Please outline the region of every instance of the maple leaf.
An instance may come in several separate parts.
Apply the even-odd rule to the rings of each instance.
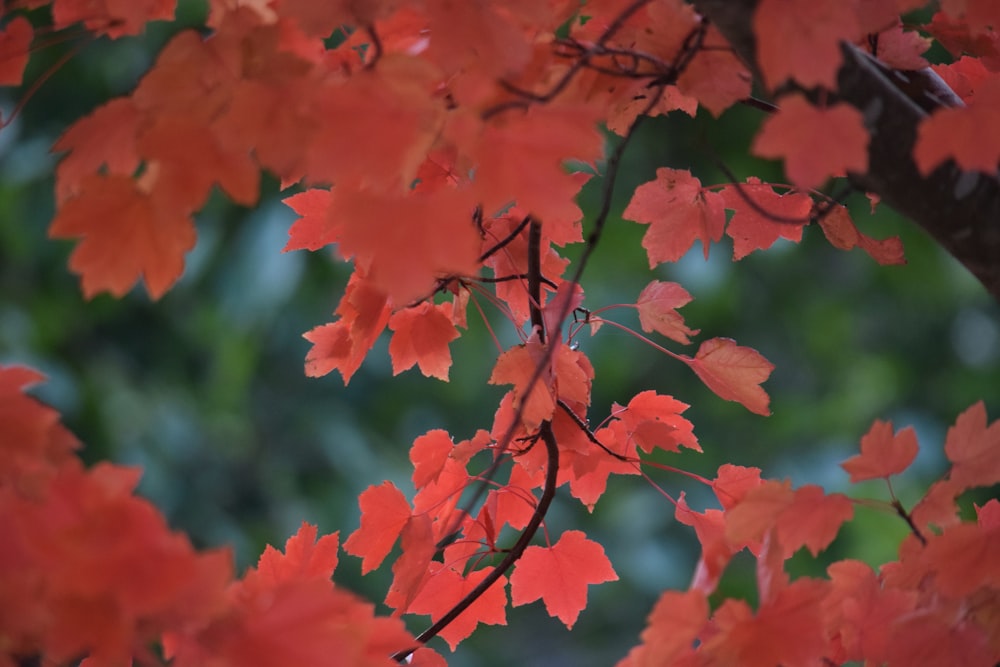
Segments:
[[[53,145],[53,152],[69,151],[56,167],[56,195],[59,202],[79,193],[84,180],[103,169],[109,174],[132,176],[141,162],[136,147],[136,139],[143,117],[130,98],[119,98],[99,107],[86,116],[76,121]]]
[[[919,125],[913,155],[915,163],[923,174],[928,174],[944,161],[952,158],[960,168],[966,170],[976,170],[990,174],[994,173],[1000,160],[1000,135],[991,129],[1000,126],[1000,75],[995,75],[980,84],[976,91],[975,98],[967,107],[938,109]]]
[[[410,518],[401,531],[401,554],[392,565],[393,580],[385,599],[386,604],[401,613],[409,611],[412,603],[423,589],[429,578],[428,569],[437,550],[431,516],[425,514],[416,514]]]
[[[755,154],[771,158],[784,158],[786,172],[792,183],[803,190],[813,189],[821,186],[828,176],[839,176],[848,171],[863,173],[867,172],[869,138],[862,113],[850,105],[839,103],[820,108],[813,105],[801,94],[782,96],[779,111],[765,120],[752,145],[752,150]]]
[[[697,374],[704,384],[721,398],[738,402],[752,412],[762,415],[769,415],[769,397],[759,385],[768,378],[775,366],[752,348],[737,345],[734,340],[727,338],[713,338],[702,343],[694,358],[678,354],[677,358],[683,361]]]
[[[984,32],[1000,29],[1000,7],[990,0],[944,0],[941,4],[943,11],[953,17],[964,19],[973,33]]]
[[[590,106],[545,106],[531,105],[525,114],[504,114],[493,117],[483,130],[476,155],[477,165],[473,185],[486,211],[500,211],[516,201],[517,206],[550,225],[560,222],[575,222],[582,216],[574,200],[585,181],[577,174],[567,173],[564,164],[569,159],[591,164],[603,155],[603,138],[597,128],[598,111]]]
[[[361,523],[358,529],[350,535],[343,545],[345,550],[355,556],[362,557],[362,574],[366,574],[379,566],[388,554],[411,517],[410,506],[402,492],[390,482],[386,481],[377,486],[370,486],[358,496],[361,509]]]
[[[722,112],[737,102],[750,96],[751,90],[751,76],[746,67],[735,55],[715,26],[710,25],[705,39],[705,45],[683,70],[677,81],[677,85],[681,92],[693,97],[715,117],[720,116]]]
[[[776,89],[790,77],[806,88],[821,86],[832,90],[836,89],[836,74],[842,60],[840,41],[854,42],[860,33],[857,11],[860,0],[813,0],[807,3],[794,0],[760,0],[753,17],[753,29],[756,39],[758,61],[767,88]]]
[[[724,464],[717,470],[717,476],[712,482],[713,491],[724,509],[730,509],[739,503],[751,489],[758,487],[763,483],[760,475],[761,470],[757,468],[738,466],[731,464]]]
[[[948,478],[962,488],[985,487],[995,484],[1000,480],[1000,419],[987,426],[987,416],[984,403],[980,401],[970,407],[957,418],[954,426],[949,429],[946,436],[945,453],[952,465]]]
[[[464,576],[440,563],[431,563],[427,584],[410,606],[409,613],[429,614],[434,622],[446,613],[490,573],[490,569],[475,570]],[[452,651],[456,650],[457,644],[472,634],[479,623],[494,625],[506,625],[506,613],[507,597],[505,591],[507,579],[502,576],[445,628],[439,634],[449,645]]]
[[[320,188],[312,188],[281,200],[300,216],[289,229],[289,239],[282,252],[303,249],[314,251],[332,243],[336,243],[338,239],[336,226],[329,220],[329,211],[332,203],[333,191]]]
[[[652,281],[641,292],[636,304],[642,329],[646,332],[655,331],[682,344],[690,344],[688,336],[698,334],[700,330],[693,330],[687,327],[682,316],[675,311],[692,300],[690,294],[678,284],[673,282]]]
[[[541,422],[552,418],[556,403],[551,386],[551,373],[543,372],[539,379],[527,394],[528,384],[544,354],[544,347],[534,336],[528,343],[515,346],[501,354],[489,379],[489,384],[512,384],[513,406],[516,410],[523,404],[522,419],[527,429],[534,430]]]
[[[326,535],[317,540],[317,527],[303,522],[296,534],[287,539],[283,553],[268,544],[257,563],[257,571],[263,579],[273,585],[298,578],[306,578],[317,577],[327,579],[331,577],[338,563],[339,532]]]
[[[917,600],[917,592],[883,588],[871,566],[856,560],[843,560],[831,564],[827,571],[831,582],[831,590],[823,602],[823,610],[827,620],[828,633],[833,636],[843,652],[843,657],[835,662],[860,661],[869,660],[876,664],[883,664],[886,659],[886,651],[893,627],[897,620],[913,610]]]
[[[622,214],[622,218],[650,226],[643,238],[642,245],[646,249],[651,269],[659,263],[677,261],[690,249],[695,240],[701,240],[706,260],[708,256],[710,241],[719,241],[722,237],[725,221],[724,203],[720,195],[702,189],[700,181],[688,171],[662,168],[656,170],[656,179],[641,185],[636,189],[630,202]]]
[[[800,579],[783,588],[773,597],[762,603],[755,614],[743,600],[728,599],[713,613],[712,622],[716,632],[705,640],[701,647],[702,658],[707,664],[736,665],[743,667],[772,667],[776,665],[801,666],[819,664],[827,649],[820,606],[827,585],[819,580]]]
[[[642,644],[634,648],[624,660],[615,667],[652,667],[656,665],[670,665],[684,658],[692,658],[694,642],[708,621],[709,605],[705,594],[698,590],[678,591],[666,590],[661,595],[648,616],[646,628],[641,633]]]
[[[870,237],[860,232],[854,224],[846,207],[836,204],[827,213],[820,218],[819,223],[826,237],[834,247],[844,250],[849,250],[855,247],[859,247],[881,265],[897,265],[906,263],[903,247],[900,238],[896,236],[881,240]]]
[[[902,473],[916,458],[919,447],[915,432],[910,426],[893,435],[892,423],[876,420],[870,429],[861,439],[860,453],[842,463],[841,467],[850,474],[851,483],[855,483],[865,480],[883,478]]]
[[[338,321],[317,327],[302,336],[314,344],[306,358],[306,375],[317,378],[336,369],[341,373],[346,386],[387,324],[390,314],[386,296],[365,279],[362,271],[354,270],[335,313],[342,317]]]
[[[640,448],[647,453],[652,453],[654,448],[660,448],[666,451],[678,451],[681,446],[698,451],[702,451],[693,432],[693,424],[679,415],[690,406],[669,396],[660,395],[650,389],[639,393],[632,398],[624,410],[616,403],[612,412],[617,415],[629,438]]]
[[[81,181],[81,193],[63,203],[49,229],[49,236],[53,238],[83,238],[70,256],[69,267],[81,276],[84,295],[89,298],[102,291],[108,291],[118,297],[123,296],[141,276],[151,297],[157,300],[173,285],[183,272],[184,254],[194,246],[196,238],[194,226],[187,213],[175,210],[163,201],[155,200],[130,178],[118,175],[92,175]]]
[[[29,58],[29,49],[34,33],[31,23],[24,17],[20,16],[14,18],[0,30],[0,86],[17,86],[21,84],[23,73]]]
[[[559,618],[570,630],[586,604],[588,585],[618,580],[617,576],[599,544],[587,539],[582,531],[566,531],[556,543],[550,547],[529,546],[517,562],[511,578],[511,600],[514,607],[542,599],[549,615]]]
[[[417,364],[424,375],[447,381],[451,360],[448,344],[460,336],[452,320],[452,303],[434,304],[425,301],[417,306],[400,310],[393,314],[388,321],[389,328],[395,332],[389,344],[389,351],[393,366],[393,374],[397,375]]]
[[[438,278],[443,275],[474,275],[477,271],[480,240],[471,221],[471,213],[475,207],[469,191],[449,189],[428,193],[412,193],[407,196],[381,196],[368,191],[342,188],[334,199],[331,213],[339,230],[339,250],[345,258],[353,257],[356,265],[363,268],[368,279],[398,306],[408,304],[433,292]]]
[[[771,185],[762,183],[756,177],[749,177],[746,184],[731,184],[724,187],[720,192],[727,209],[733,210],[734,214],[727,227],[726,234],[734,240],[733,259],[738,261],[754,250],[769,248],[779,237],[796,242],[801,240],[803,226],[807,224],[812,206],[812,199],[806,194],[795,192],[777,194]],[[755,203],[756,207],[749,205],[747,199]]]

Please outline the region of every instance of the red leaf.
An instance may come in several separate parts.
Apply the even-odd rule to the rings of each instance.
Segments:
[[[284,553],[268,545],[258,561],[257,570],[261,577],[271,585],[275,585],[280,582],[316,577],[327,579],[331,577],[338,563],[339,532],[323,536],[317,542],[317,527],[304,522],[297,533],[286,541]]]
[[[352,533],[344,544],[344,550],[355,556],[362,557],[362,574],[366,574],[379,566],[388,554],[411,516],[410,506],[403,494],[391,482],[387,481],[378,486],[369,486],[359,497],[359,503],[362,511],[360,527]]]
[[[737,102],[750,96],[751,90],[751,76],[744,65],[735,55],[715,26],[710,25],[708,33],[705,38],[705,47],[699,51],[678,78],[677,85],[681,92],[694,98],[715,117]]]
[[[953,466],[949,476],[950,480],[965,489],[975,487],[987,487],[1000,482],[1000,419],[987,426],[987,416],[984,404],[981,400],[969,408],[958,417],[954,426],[949,429],[946,437],[945,452]]]
[[[668,451],[678,451],[681,446],[698,451],[702,451],[693,432],[693,425],[686,419],[679,415],[690,406],[669,396],[657,394],[654,390],[646,390],[633,397],[624,411],[620,411],[620,406],[615,405],[615,411],[625,428],[627,434],[639,448],[650,454],[655,447]]]
[[[760,475],[761,471],[759,468],[752,468],[727,464],[723,464],[718,470],[716,479],[712,481],[713,490],[722,507],[728,510],[740,502],[749,491],[759,486],[763,483]]]
[[[566,531],[557,543],[549,547],[529,546],[515,566],[511,579],[511,598],[513,606],[519,606],[542,598],[549,614],[560,619],[568,628],[572,627],[586,603],[588,585],[617,580],[618,578],[600,545],[587,539],[582,531]]]
[[[826,237],[834,247],[844,250],[849,250],[857,246],[861,248],[881,265],[897,265],[906,263],[902,243],[898,236],[891,237],[886,239],[875,239],[860,232],[854,224],[846,207],[837,204],[825,215],[821,217],[819,223]]]
[[[656,171],[656,179],[641,185],[636,189],[629,204],[621,216],[626,219],[650,226],[643,238],[642,245],[646,249],[651,269],[658,263],[677,261],[690,249],[695,240],[701,239],[705,257],[708,257],[710,241],[720,241],[725,225],[725,215],[723,201],[720,195],[709,191],[703,191],[699,180],[691,175],[689,171],[661,168]]]
[[[761,183],[759,179],[752,177],[744,184],[729,184],[720,191],[727,209],[733,210],[734,214],[725,231],[734,241],[733,260],[739,260],[755,250],[767,249],[780,237],[796,242],[800,241],[812,207],[812,199],[803,193],[793,192],[778,194],[770,184]],[[756,208],[747,203],[747,197],[756,204]]]
[[[314,344],[306,358],[306,374],[312,377],[325,375],[335,369],[340,372],[346,385],[360,366],[364,358],[386,326],[390,315],[386,295],[364,278],[362,272],[355,270],[346,288],[336,313],[342,317],[338,321],[317,327],[302,336]]]
[[[417,364],[424,375],[446,381],[452,361],[448,344],[460,336],[452,320],[452,304],[448,302],[441,304],[434,304],[425,301],[417,306],[403,309],[393,314],[388,321],[389,328],[395,332],[389,344],[389,352],[392,360],[393,374],[397,375]]]
[[[780,111],[765,120],[753,143],[752,150],[755,154],[771,158],[784,158],[786,172],[792,183],[803,190],[818,188],[829,176],[839,176],[848,171],[863,173],[867,171],[868,163],[867,149],[869,138],[861,112],[846,104],[835,104],[822,108],[814,106],[802,95],[784,95],[780,100]]]
[[[130,98],[119,98],[97,108],[88,115],[76,121],[53,145],[53,152],[69,151],[56,167],[56,187],[57,199],[61,202],[73,195],[78,194],[85,179],[102,170],[106,173],[132,177],[141,162],[136,147],[136,137],[143,117]]]
[[[551,386],[551,373],[544,371],[526,396],[528,385],[537,365],[543,359],[544,347],[533,337],[528,343],[515,346],[500,355],[489,380],[490,384],[513,384],[513,406],[516,410],[524,403],[522,419],[527,429],[534,430],[541,422],[551,418],[556,405]]]
[[[918,134],[913,154],[914,160],[921,171],[926,175],[947,159],[953,159],[961,169],[981,171],[990,174],[994,173],[1000,160],[1000,104],[1000,74],[983,81],[976,92],[975,97],[967,107],[938,109],[918,126]]]
[[[855,483],[865,480],[881,478],[887,478],[892,475],[902,473],[916,458],[919,447],[914,430],[910,426],[893,435],[892,423],[876,420],[868,432],[861,440],[860,453],[841,464],[842,468],[850,474],[851,483]]]
[[[774,366],[756,351],[751,348],[739,346],[730,338],[714,338],[702,343],[694,359],[679,354],[680,359],[689,365],[709,389],[724,399],[738,402],[752,412],[762,415],[769,415],[769,397],[759,385],[768,378]]]
[[[17,86],[21,84],[23,73],[29,58],[29,49],[33,36],[33,29],[31,23],[22,16],[18,16],[9,22],[0,32],[0,86]]]
[[[679,284],[671,282],[653,281],[642,290],[636,303],[642,330],[648,332],[655,331],[682,344],[690,344],[688,336],[698,334],[700,330],[693,330],[687,327],[682,316],[675,311],[691,301],[691,295]]]
[[[313,188],[283,199],[283,202],[301,217],[295,221],[289,231],[289,240],[282,252],[301,249],[317,250],[327,245],[338,241],[337,228],[330,219],[329,214],[334,191],[318,188]]]
[[[115,2],[111,0],[103,0],[99,2],[76,2],[62,1],[53,3],[53,20],[55,29],[61,29],[82,21],[87,29],[99,35],[104,34],[113,39],[127,35],[137,35],[142,32],[148,22],[156,20],[169,20],[173,18],[176,0],[133,0],[129,2]]]
[[[790,77],[806,88],[821,86],[832,90],[836,89],[836,74],[842,60],[840,41],[854,42],[859,35],[857,9],[859,0],[811,0],[805,3],[794,0],[761,0],[754,13],[753,24],[756,39],[758,60],[767,88],[776,89]]]
[[[409,612],[417,614],[429,614],[434,622],[451,609],[454,605],[483,580],[490,570],[486,569],[471,572],[465,578],[457,572],[438,563],[432,563],[429,577],[423,589],[410,606]],[[501,577],[460,615],[439,633],[453,651],[461,641],[471,635],[479,623],[494,625],[506,625],[506,611],[507,599],[505,588],[507,581],[505,577]]]
[[[647,626],[641,634],[642,644],[631,651],[625,660],[618,663],[617,667],[652,667],[656,665],[673,665],[683,658],[691,658],[693,653],[692,645],[708,621],[709,605],[705,594],[697,590],[689,590],[685,592],[666,590],[661,595],[647,619]]]
[[[173,285],[184,270],[184,254],[194,246],[196,239],[195,229],[188,215],[170,208],[165,201],[156,201],[130,178],[118,175],[101,176],[93,175],[83,180],[80,194],[63,203],[51,225],[49,235],[53,238],[83,237],[69,259],[70,268],[81,275],[84,295],[89,298],[104,290],[120,298],[142,277],[152,299],[158,299]]]

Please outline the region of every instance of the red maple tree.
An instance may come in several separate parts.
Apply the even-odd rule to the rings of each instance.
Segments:
[[[140,280],[155,300],[174,285],[196,240],[192,218],[216,185],[236,203],[255,204],[262,169],[306,189],[285,201],[298,215],[285,250],[326,250],[354,267],[332,321],[309,330],[308,375],[339,373],[347,384],[386,329],[394,374],[416,367],[425,375],[446,381],[470,305],[502,312],[521,342],[498,352],[489,383],[509,388],[489,424],[464,441],[434,429],[412,443],[414,497],[383,481],[360,494],[361,524],[342,544],[370,572],[400,544],[386,601],[391,617],[333,583],[340,540],[305,524],[280,552],[269,547],[256,567],[236,579],[226,551],[198,553],[150,503],[133,494],[139,471],[107,463],[85,469],[55,412],[22,392],[42,376],[24,367],[0,368],[0,600],[0,665],[54,664],[327,665],[443,664],[443,657],[422,645],[439,634],[453,649],[482,624],[505,624],[507,608],[542,600],[548,613],[571,628],[587,604],[588,587],[618,578],[602,546],[579,531],[546,525],[546,512],[560,487],[593,510],[612,474],[641,475],[653,450],[702,449],[679,399],[645,390],[603,415],[590,415],[591,388],[601,373],[574,343],[582,331],[616,326],[689,367],[716,395],[764,416],[771,411],[763,384],[774,368],[759,352],[723,337],[707,337],[691,355],[673,351],[700,335],[678,312],[692,297],[678,284],[654,280],[635,298],[642,334],[614,320],[612,307],[586,307],[582,277],[608,223],[620,160],[643,117],[749,104],[766,114],[751,151],[784,161],[788,183],[703,183],[688,170],[663,168],[633,192],[621,217],[648,226],[642,241],[650,266],[677,261],[699,240],[705,255],[727,234],[736,260],[818,225],[837,249],[860,247],[882,265],[904,261],[899,239],[873,239],[858,230],[826,182],[848,183],[911,215],[1000,298],[1000,235],[996,230],[1000,151],[1000,11],[992,0],[944,0],[925,25],[900,20],[925,0],[559,0],[407,1],[211,0],[207,36],[190,29],[173,37],[131,94],[100,106],[61,135],[51,237],[79,239],[69,262],[87,297],[106,291],[122,297]],[[720,507],[696,513],[682,496],[671,499],[677,520],[692,527],[703,552],[687,591],[665,591],[623,665],[994,665],[1000,658],[1000,505],[990,499],[970,522],[958,519],[957,501],[966,491],[1000,483],[1000,427],[979,402],[960,415],[943,445],[951,469],[911,508],[894,497],[892,477],[904,474],[918,452],[916,434],[876,421],[844,468],[853,481],[884,479],[888,507],[911,529],[895,560],[876,570],[856,559],[835,562],[825,578],[790,578],[785,562],[803,546],[815,555],[830,544],[860,501],[819,488],[761,479],[760,470],[726,465],[708,480]],[[96,35],[118,39],[174,14],[171,0],[16,0],[6,3],[0,31],[0,84],[18,85],[38,31],[62,30],[78,23]],[[757,605],[739,599],[709,600],[732,557],[745,549],[757,560]],[[595,173],[604,189],[595,219],[584,229],[575,197]],[[431,626],[415,638],[405,631],[402,614],[430,615]],[[952,55],[953,62],[931,66],[922,57],[933,41]],[[621,136],[606,150],[601,124]],[[570,243],[583,246],[572,263],[562,249]]]

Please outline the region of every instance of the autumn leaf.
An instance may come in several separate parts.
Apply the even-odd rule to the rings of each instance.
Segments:
[[[184,255],[195,245],[196,235],[192,221],[187,213],[175,210],[162,201],[155,200],[130,178],[118,175],[93,175],[82,180],[81,193],[63,203],[49,229],[51,238],[82,238],[70,257],[69,267],[81,276],[84,295],[89,298],[104,290],[120,298],[128,292],[139,278],[143,278],[148,292],[153,299],[159,299],[178,279],[184,270]]]
[[[876,420],[866,435],[861,438],[860,453],[841,464],[842,468],[849,473],[851,482],[855,483],[869,479],[886,478],[892,475],[902,473],[915,460],[919,448],[915,432],[910,426],[893,435],[892,423]]]
[[[648,390],[639,393],[631,399],[624,410],[616,404],[614,409],[629,439],[633,440],[636,446],[650,454],[656,447],[668,451],[679,451],[681,446],[701,452],[701,448],[693,432],[693,425],[686,419],[679,415],[690,406],[669,396],[658,394],[654,391]]]
[[[829,176],[842,176],[845,172],[866,173],[868,165],[868,135],[861,112],[849,105],[840,103],[822,107],[813,106],[803,95],[796,94],[780,97],[778,111],[765,120],[753,143],[752,150],[757,155],[772,158],[784,158],[786,172],[793,185],[804,190],[819,188]]]
[[[622,214],[622,218],[650,226],[643,238],[642,245],[646,249],[651,269],[659,263],[677,261],[690,249],[695,240],[701,240],[705,257],[708,257],[710,242],[717,242],[721,239],[725,225],[725,213],[721,195],[702,189],[700,181],[688,171],[661,168],[656,171],[656,179],[641,185],[636,189],[630,202]]]
[[[803,193],[795,192],[777,193],[770,184],[762,183],[758,178],[750,177],[745,184],[734,183],[725,186],[720,192],[726,208],[735,211],[726,229],[726,234],[733,239],[733,260],[739,260],[756,250],[768,249],[779,237],[798,243],[801,239],[803,228],[808,222],[813,203],[811,197]]]
[[[965,107],[939,109],[921,122],[913,152],[914,161],[925,176],[947,159],[954,159],[959,168],[969,171],[974,170],[991,174],[995,172],[1000,161],[1000,133],[993,131],[1000,126],[1000,75],[994,75],[980,84],[971,103]]]
[[[709,605],[706,596],[699,590],[680,591],[666,590],[661,595],[647,618],[647,625],[641,634],[642,644],[632,650],[625,660],[618,663],[617,667],[652,667],[656,665],[670,665],[682,658],[693,658],[693,648],[695,641],[708,621]]]
[[[522,410],[522,420],[527,428],[534,429],[543,421],[550,419],[555,409],[556,402],[551,387],[551,373],[547,368],[529,390],[529,384],[537,365],[543,360],[544,346],[534,337],[528,343],[515,346],[501,354],[489,379],[490,384],[513,384],[513,408]]]
[[[511,600],[514,607],[542,599],[549,614],[560,619],[570,630],[586,604],[588,585],[617,580],[618,578],[600,545],[587,539],[582,531],[566,531],[556,543],[550,547],[529,546],[515,566],[514,572],[511,576]]]
[[[176,0],[134,0],[122,3],[109,0],[102,0],[95,2],[72,2],[63,0],[53,3],[53,21],[56,29],[65,28],[82,21],[87,29],[97,34],[104,34],[113,39],[127,35],[138,35],[145,27],[146,23],[156,20],[169,20],[173,18]]]
[[[693,330],[687,327],[682,316],[675,311],[691,301],[691,295],[677,283],[658,281],[652,281],[642,290],[636,303],[642,329],[647,332],[655,331],[682,344],[690,344],[689,336],[698,334],[700,330]]]
[[[332,203],[333,191],[320,188],[312,188],[283,199],[283,203],[290,207],[300,218],[295,221],[289,230],[289,239],[282,252],[301,249],[315,251],[338,240],[337,228],[329,218],[329,211]]]
[[[24,16],[17,16],[0,30],[0,86],[17,86],[21,84],[23,73],[29,58],[29,49],[34,33],[31,23]]]
[[[710,25],[708,33],[705,38],[705,48],[699,51],[680,75],[676,83],[681,92],[693,97],[715,117],[720,116],[722,112],[737,102],[750,96],[751,92],[751,76],[746,67],[736,56],[714,25]]]
[[[412,515],[410,506],[403,494],[391,482],[387,481],[378,486],[371,486],[359,495],[359,504],[361,508],[361,526],[351,534],[344,544],[344,550],[355,556],[362,557],[362,574],[366,574],[379,566],[390,551]]]
[[[769,415],[769,397],[759,385],[768,378],[774,366],[756,351],[751,348],[739,346],[730,338],[713,338],[702,343],[694,358],[678,355],[679,359],[685,362],[696,373],[706,386],[723,399],[739,402],[750,411],[762,415]]]
[[[945,446],[945,454],[952,463],[949,479],[963,488],[986,487],[996,484],[1000,479],[1000,419],[987,426],[987,416],[984,403],[980,400],[960,415],[953,426],[947,432]]]
[[[317,577],[325,579],[331,578],[338,563],[339,532],[325,535],[317,540],[317,527],[303,522],[296,534],[287,539],[283,553],[269,545],[265,549],[257,564],[257,573],[272,585],[295,579]]]
[[[831,244],[838,249],[849,250],[855,247],[859,247],[881,265],[897,265],[906,263],[902,242],[898,236],[882,239],[875,239],[860,232],[854,224],[846,207],[836,204],[820,218],[819,223],[824,234]]]
[[[435,622],[447,612],[489,574],[489,569],[474,571],[465,576],[439,563],[432,563],[426,585],[410,606],[408,612],[416,614],[428,614]],[[494,625],[506,625],[507,596],[505,590],[507,579],[501,576],[457,618],[439,633],[454,652],[459,643],[473,633],[479,623]]]
[[[425,301],[415,307],[405,308],[394,313],[388,321],[389,328],[395,332],[389,344],[389,351],[393,366],[393,374],[397,375],[417,364],[424,375],[446,381],[452,360],[448,344],[460,336],[452,320],[452,304],[448,302],[441,304],[434,304]]]
[[[766,86],[773,90],[791,78],[806,88],[820,86],[832,90],[836,89],[836,74],[842,60],[840,45],[841,41],[854,42],[860,31],[857,14],[858,0],[812,0],[808,2],[793,0],[761,0],[753,16],[753,24],[756,40],[758,61]]]

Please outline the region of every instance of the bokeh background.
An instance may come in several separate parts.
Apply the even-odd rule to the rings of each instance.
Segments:
[[[0,364],[28,363],[49,375],[36,394],[57,408],[86,445],[82,456],[144,467],[141,490],[200,546],[232,545],[239,570],[253,564],[266,543],[281,545],[304,519],[345,538],[358,524],[357,494],[386,478],[409,490],[408,446],[430,428],[445,428],[458,440],[489,426],[502,389],[484,384],[497,355],[484,325],[470,315],[470,329],[453,346],[452,382],[442,383],[411,371],[393,379],[383,338],[347,388],[337,375],[312,380],[303,376],[304,332],[329,320],[349,272],[328,253],[280,253],[293,217],[275,183],[265,177],[261,203],[252,210],[236,207],[217,194],[197,218],[199,241],[180,283],[156,304],[139,289],[120,301],[104,295],[87,302],[66,267],[72,244],[45,238],[53,212],[52,143],[70,123],[111,98],[130,91],[170,34],[204,20],[203,2],[181,2],[176,24],[154,24],[144,36],[111,42],[69,37],[36,52],[23,89],[0,91],[0,109],[7,120],[34,80],[51,73],[0,135]],[[734,263],[728,241],[713,247],[707,262],[699,245],[680,262],[650,270],[639,240],[646,228],[620,219],[628,194],[660,166],[691,169],[705,183],[725,182],[719,160],[737,174],[781,182],[780,166],[748,157],[747,147],[762,114],[737,107],[720,118],[679,116],[647,122],[626,156],[611,222],[584,281],[589,308],[632,302],[651,279],[679,281],[695,299],[681,312],[702,337],[729,336],[760,351],[777,366],[768,384],[774,415],[765,419],[715,397],[682,365],[610,327],[578,340],[597,368],[591,420],[604,419],[611,405],[648,388],[685,400],[705,453],[662,456],[660,460],[711,477],[723,462],[763,467],[765,475],[847,492],[847,476],[837,464],[856,452],[859,439],[876,417],[916,428],[923,448],[917,462],[894,489],[907,506],[945,469],[941,447],[946,429],[960,411],[982,398],[992,418],[1000,417],[1000,310],[975,280],[912,225],[884,206],[872,215],[863,195],[849,201],[862,231],[877,236],[901,235],[909,264],[883,268],[859,251],[845,253],[831,248],[818,229],[806,229],[802,244],[785,243]],[[546,525],[552,534],[580,527],[604,544],[621,580],[590,589],[590,603],[571,634],[537,604],[511,610],[507,628],[483,627],[450,658],[456,666],[611,664],[635,644],[645,616],[663,587],[686,587],[699,551],[692,531],[673,520],[673,507],[642,478],[615,479],[592,515],[561,490]],[[892,559],[906,525],[888,513],[859,508],[854,522],[818,560],[800,552],[789,565],[796,575],[821,573],[827,562],[851,555],[876,565]],[[357,559],[344,556],[336,580],[378,603],[389,586],[389,567],[361,579]],[[723,583],[723,593],[754,598],[752,561],[739,557]],[[711,503],[708,493],[678,476],[651,469],[651,477],[672,495],[684,490],[696,509]],[[597,203],[599,183],[594,180],[580,197],[588,224]],[[856,497],[887,498],[885,488],[873,483],[849,490]],[[636,327],[634,312],[623,309],[609,315]]]

